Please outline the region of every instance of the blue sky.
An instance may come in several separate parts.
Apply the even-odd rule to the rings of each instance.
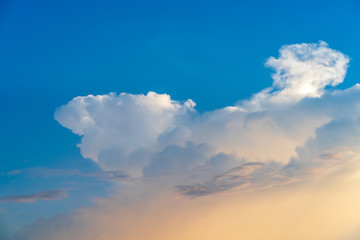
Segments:
[[[13,202],[0,204],[0,224],[5,226],[4,234],[11,233],[41,216],[50,217],[58,213],[68,213],[81,206],[90,206],[94,197],[106,197],[112,193],[113,182],[90,175],[103,170],[96,163],[83,157],[76,145],[81,138],[60,125],[54,118],[54,111],[75,97],[113,92],[122,93],[145,94],[149,91],[169,94],[172,99],[183,101],[190,99],[194,101],[199,112],[205,112],[235,104],[238,100],[250,98],[254,93],[272,85],[271,70],[263,66],[270,56],[277,57],[279,48],[286,44],[327,42],[331,48],[350,56],[350,65],[345,80],[337,89],[346,89],[354,85],[360,77],[360,33],[358,29],[360,22],[360,5],[356,0],[334,1],[140,1],[71,1],[5,0],[0,2],[0,98],[1,102],[0,135],[1,156],[0,163],[0,197],[32,194],[54,189],[67,191],[67,197],[53,201],[36,201],[32,203]],[[30,173],[36,169],[55,169],[63,173],[51,177]]]

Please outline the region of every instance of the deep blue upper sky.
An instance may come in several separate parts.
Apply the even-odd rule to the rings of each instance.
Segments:
[[[246,98],[271,84],[270,70],[263,66],[268,57],[278,55],[278,49],[285,44],[325,41],[333,48],[349,55],[351,59],[348,75],[340,88],[351,86],[360,79],[360,5],[356,0],[298,1],[201,1],[197,0],[167,1],[109,1],[55,0],[51,1],[3,0],[0,4],[0,99],[1,103],[0,134],[1,155],[0,172],[5,173],[15,169],[38,167],[62,169],[79,169],[86,172],[98,171],[97,166],[82,158],[75,146],[79,139],[52,119],[54,110],[74,97],[82,95],[115,92],[145,93],[150,90],[160,93],[167,93],[177,100],[194,99],[198,110],[205,111],[233,104],[238,100]],[[23,194],[54,188],[65,188],[69,186],[59,180],[45,182],[20,176],[14,177],[0,175],[0,195]],[[57,203],[56,208],[72,209],[79,205],[74,192],[63,205]],[[12,211],[28,211],[30,206],[18,204],[8,207],[7,216],[15,216]],[[54,214],[50,203],[50,207],[44,212],[32,217]],[[84,192],[92,192],[95,188],[82,187]],[[98,195],[104,194],[104,190],[97,190]],[[30,217],[22,221],[31,221]]]

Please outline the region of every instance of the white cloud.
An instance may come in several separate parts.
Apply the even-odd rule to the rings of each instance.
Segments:
[[[279,58],[270,57],[265,64],[276,71],[272,76],[274,81],[272,87],[265,89],[259,93],[254,95],[251,101],[247,102],[249,110],[257,110],[261,109],[262,105],[294,103],[306,97],[320,97],[324,92],[325,86],[335,86],[343,82],[348,68],[349,58],[340,52],[329,48],[327,43],[321,41],[318,43],[307,43],[288,45],[283,46],[280,50],[280,54]]]
[[[280,57],[276,60],[273,56],[267,60],[266,64],[275,69],[276,73],[272,76],[274,80],[274,86],[282,90],[278,93],[283,98],[289,97],[302,98],[305,96],[315,97],[319,97],[322,95],[324,88],[328,85],[335,86],[343,82],[346,72],[349,59],[340,52],[329,48],[328,47],[327,43],[321,41],[319,44],[305,44],[307,43],[284,46],[280,50]]]
[[[130,165],[128,162],[132,154],[136,154],[136,151],[140,152],[144,149],[157,149],[157,137],[167,131],[176,127],[184,121],[187,113],[193,111],[195,104],[191,99],[183,103],[171,100],[169,95],[150,92],[146,95],[137,95],[122,93],[118,95],[114,93],[103,95],[80,97],[76,97],[66,105],[59,108],[55,113],[55,118],[61,125],[70,129],[76,134],[82,136],[81,144],[79,144],[83,157],[92,159],[100,165],[103,169],[108,170],[115,168],[119,168]]]
[[[276,163],[277,172],[289,163],[294,166],[294,162],[311,162],[317,157],[308,154],[306,159],[301,155],[310,150],[300,150],[302,145],[304,149],[308,149],[309,141],[320,138],[318,129],[328,129],[328,125],[340,120],[354,122],[354,113],[360,113],[357,106],[359,86],[343,91],[326,90],[325,86],[335,86],[343,81],[348,67],[349,58],[340,52],[329,48],[325,41],[314,44],[298,44],[282,46],[279,58],[270,57],[265,64],[275,69],[273,86],[256,94],[249,100],[242,101],[236,106],[231,106],[202,114],[195,111],[195,103],[190,99],[182,103],[171,99],[169,95],[150,92],[146,95],[120,94],[111,93],[105,95],[77,97],[55,111],[55,119],[62,125],[82,137],[80,147],[82,155],[95,161],[105,170],[122,170],[134,177],[158,177],[176,175],[176,181],[182,176],[183,181],[195,180],[205,182],[213,177],[248,162]],[[327,147],[318,147],[316,154],[326,154]],[[339,125],[336,134],[332,131],[327,135],[339,135],[343,127]],[[225,156],[221,164],[213,162],[219,156]],[[181,185],[182,183],[169,180],[169,184]]]
[[[111,93],[106,95],[77,97],[56,111],[55,118],[60,124],[82,137],[80,148],[82,156],[96,161],[109,177],[142,177],[137,181],[128,182],[125,190],[109,199],[98,200],[97,206],[79,211],[69,216],[56,216],[49,220],[40,219],[18,232],[15,239],[135,239],[240,239],[246,236],[253,239],[314,239],[318,240],[343,239],[358,228],[360,207],[358,187],[360,150],[358,146],[360,129],[360,84],[345,90],[330,90],[326,86],[336,86],[344,80],[349,60],[345,55],[328,47],[325,42],[314,44],[298,44],[281,47],[279,58],[268,58],[267,65],[275,69],[273,86],[236,105],[201,114],[195,111],[195,103],[189,99],[183,103],[172,100],[169,95],[150,92],[146,95],[119,94]]]

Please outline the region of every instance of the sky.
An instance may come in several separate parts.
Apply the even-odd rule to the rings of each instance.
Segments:
[[[358,0],[330,1],[123,1],[48,1],[2,0],[0,4],[0,154],[0,240],[79,239],[93,240],[132,239],[207,239],[275,239],[354,240],[360,238],[360,193],[357,186],[360,182],[360,84],[360,34],[357,30],[360,23],[360,4]]]

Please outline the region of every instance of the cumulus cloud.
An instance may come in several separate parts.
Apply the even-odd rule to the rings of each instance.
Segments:
[[[104,170],[104,176],[110,178],[131,179],[135,178],[140,181],[130,181],[120,194],[106,200],[99,200],[97,207],[83,210],[64,219],[71,225],[62,226],[42,235],[33,231],[47,225],[54,227],[54,223],[63,218],[38,221],[20,231],[17,240],[30,235],[37,239],[116,239],[120,236],[124,239],[171,239],[238,239],[248,236],[253,239],[340,239],[358,227],[358,193],[355,187],[359,181],[359,171],[360,87],[358,83],[349,89],[339,90],[331,88],[343,82],[350,59],[341,52],[331,49],[325,42],[287,45],[282,47],[278,58],[270,57],[265,64],[274,69],[273,85],[234,105],[204,113],[197,112],[193,100],[176,101],[166,94],[153,93],[133,95],[127,93],[77,97],[55,111],[55,120],[81,137],[80,150],[83,157],[93,160]],[[180,236],[172,236],[180,227],[187,230]],[[332,201],[332,196],[340,194],[341,198]],[[237,225],[232,227],[225,226],[223,222]],[[167,231],[159,230],[164,228],[161,222],[165,222]],[[193,229],[203,229],[201,233]]]
[[[274,162],[288,170],[287,164],[292,164],[302,157],[300,147],[309,142],[323,126],[338,121],[341,117],[348,121],[353,121],[354,116],[351,112],[358,112],[356,101],[359,86],[343,91],[325,90],[325,86],[335,86],[343,81],[348,67],[349,58],[340,52],[330,48],[323,41],[313,44],[299,44],[282,46],[279,58],[270,57],[265,64],[275,69],[273,86],[254,95],[251,99],[242,101],[237,106],[231,106],[201,114],[195,110],[195,103],[190,99],[184,102],[172,100],[169,95],[150,92],[146,95],[120,94],[112,93],[104,95],[77,97],[55,111],[55,119],[62,125],[82,137],[79,147],[83,156],[96,162],[106,171],[123,170],[132,177],[150,177],[154,178],[168,176],[183,176],[184,182],[190,179],[208,181],[210,175],[218,175],[248,162]],[[226,157],[215,168],[212,161],[222,154]],[[207,188],[214,188],[213,184],[207,183]],[[311,160],[298,160],[303,163]],[[205,192],[218,192],[213,189]],[[319,148],[318,151],[326,151]]]
[[[24,195],[16,195],[1,197],[0,199],[0,203],[20,202],[34,202],[40,200],[48,200],[46,201],[55,200],[59,200],[64,198],[67,196],[66,192],[65,192],[61,190],[48,190],[50,191],[45,191],[32,194]]]

